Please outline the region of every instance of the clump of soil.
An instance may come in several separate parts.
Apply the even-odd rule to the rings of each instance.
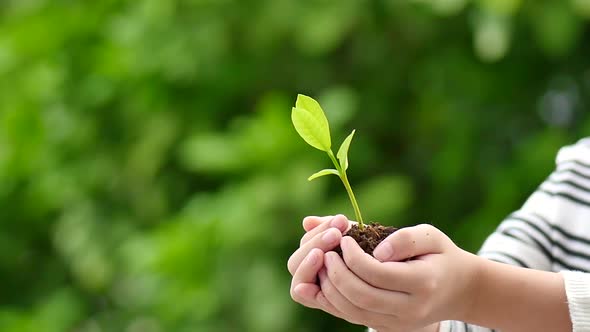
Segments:
[[[387,237],[399,229],[397,228],[388,226],[384,226],[373,222],[369,224],[366,224],[363,230],[360,229],[357,224],[353,225],[349,231],[344,236],[351,236],[359,245],[366,253],[372,255],[374,250],[378,245],[381,242]],[[342,256],[342,252],[339,246],[333,250]]]

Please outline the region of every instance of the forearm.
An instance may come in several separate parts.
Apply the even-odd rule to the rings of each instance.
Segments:
[[[470,292],[473,302],[471,306],[464,311],[464,316],[461,320],[475,324],[499,329],[504,332],[551,331],[571,331],[572,327],[569,315],[563,277],[557,273],[521,268],[495,262],[479,257],[472,256],[477,270],[475,288]]]

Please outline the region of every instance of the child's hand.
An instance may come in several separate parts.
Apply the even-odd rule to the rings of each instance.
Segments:
[[[399,324],[392,324],[390,315],[375,314],[357,307],[354,314],[344,308],[342,312],[334,306],[326,297],[323,290],[317,284],[318,274],[325,277],[326,273],[324,262],[325,252],[333,249],[334,245],[325,245],[320,238],[333,226],[344,232],[350,227],[351,222],[344,217],[306,217],[303,222],[303,227],[308,233],[304,235],[301,241],[301,247],[290,257],[288,265],[294,276],[291,287],[291,294],[294,300],[308,307],[321,309],[335,316],[356,324],[360,324],[377,328],[380,332],[393,331],[409,331]],[[437,324],[427,327],[422,331],[435,331]],[[360,252],[376,264],[381,264],[372,257]],[[386,325],[375,324],[376,320],[384,322],[388,327],[383,327]],[[356,242],[352,241],[358,249]],[[339,301],[337,305],[343,305]]]
[[[349,227],[349,222],[346,217],[339,215],[338,216],[314,217],[306,217],[303,221],[303,227],[306,231],[300,242],[300,246],[291,256],[288,261],[287,266],[289,271],[293,277],[291,285],[291,297],[296,301],[308,307],[322,309],[315,299],[322,296],[317,281],[317,275],[319,268],[323,267],[324,252],[331,250],[339,245],[343,233],[347,231]]]
[[[352,322],[358,322],[381,331],[411,331],[445,319],[451,319],[462,316],[462,311],[469,307],[472,297],[470,292],[475,278],[476,264],[472,263],[474,256],[458,248],[447,236],[431,225],[421,225],[413,227],[404,228],[391,235],[375,249],[374,255],[377,259],[365,253],[352,238],[345,236],[341,241],[344,261],[335,252],[327,252],[323,258],[325,269],[319,269],[320,287],[327,303],[340,313],[340,317]]]
[[[336,310],[326,299],[317,283],[319,270],[324,268],[324,253],[333,249],[340,244],[342,236],[350,227],[352,223],[344,216],[339,215],[334,217],[330,216],[324,217],[306,217],[303,221],[303,227],[307,233],[302,238],[300,244],[300,248],[294,252],[288,261],[288,268],[293,277],[291,287],[291,297],[297,302],[311,308],[320,309],[340,318],[346,319],[343,315]]]
[[[305,257],[309,254],[312,249],[317,248],[324,252],[331,250],[339,245],[343,234],[350,228],[350,223],[345,216],[341,215],[336,216],[316,217],[306,217],[303,221],[303,226],[306,231],[300,242],[300,246],[291,256],[288,261],[287,266],[290,273],[294,275],[299,266]]]

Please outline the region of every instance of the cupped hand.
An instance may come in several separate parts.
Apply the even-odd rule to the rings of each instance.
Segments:
[[[295,301],[308,307],[313,308],[320,309],[337,317],[345,319],[344,315],[337,310],[326,299],[318,284],[318,275],[320,270],[325,270],[324,263],[324,253],[332,250],[339,245],[343,234],[349,229],[352,224],[345,216],[341,215],[336,216],[316,217],[306,217],[303,221],[303,227],[306,232],[303,236],[300,242],[300,247],[292,254],[287,263],[288,269],[293,276],[290,290],[291,296]]]
[[[336,216],[318,217],[306,217],[303,222],[304,228],[308,225],[313,223],[314,226],[303,236],[300,242],[300,246],[290,257],[287,263],[288,270],[293,276],[305,257],[310,253],[312,249],[317,248],[324,252],[330,251],[337,247],[340,243],[342,236],[350,227],[349,222],[345,216],[341,215]]]
[[[322,243],[317,239],[334,225],[345,231],[353,224],[344,218],[324,217],[306,217],[303,222],[303,227],[307,232],[301,240],[301,246],[289,261],[295,271],[290,293],[294,300],[308,307],[320,309],[355,324],[360,324],[376,328],[379,332],[410,331],[433,331],[437,330],[437,322],[426,308],[415,308],[422,300],[428,309],[429,292],[434,290],[434,283],[426,277],[428,267],[424,264],[417,266],[417,261],[423,260],[429,255],[440,255],[448,243],[454,246],[446,236],[432,226],[424,225],[396,232],[396,237],[390,236],[376,251],[376,255],[382,262],[367,254],[349,237],[342,238],[340,242],[343,251],[344,261],[335,253],[328,250],[317,248],[307,243]],[[400,245],[404,250],[393,250]],[[404,262],[410,257],[415,257],[412,261]],[[319,276],[320,285],[316,284]],[[301,258],[304,252],[308,255]],[[425,237],[420,239],[419,233]]]
[[[343,260],[338,254],[331,252],[326,253],[323,258],[326,270],[319,269],[320,287],[326,300],[347,320],[361,323],[381,331],[414,331],[443,320],[461,317],[463,312],[469,306],[477,271],[473,256],[457,247],[446,235],[431,225],[420,225],[399,230],[388,237],[374,250],[374,257],[365,253],[352,238],[345,236],[341,241]]]

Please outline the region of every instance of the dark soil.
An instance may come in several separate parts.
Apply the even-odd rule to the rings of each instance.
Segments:
[[[359,245],[365,252],[371,255],[373,254],[373,251],[377,246],[382,241],[391,234],[395,232],[398,228],[387,226],[380,225],[379,223],[364,224],[366,225],[362,231],[356,224],[344,235],[347,236],[351,236]],[[341,247],[337,247],[334,251],[336,251],[342,257]]]

